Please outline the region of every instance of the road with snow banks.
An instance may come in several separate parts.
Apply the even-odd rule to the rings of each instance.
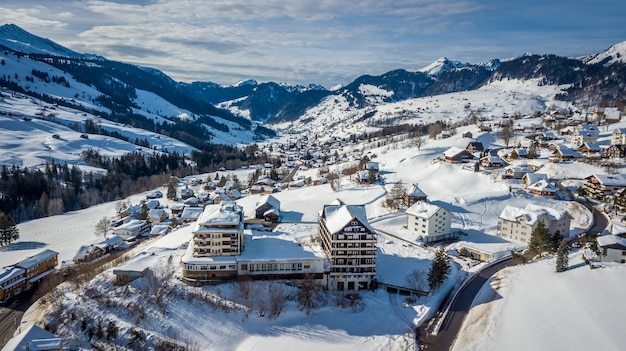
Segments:
[[[514,260],[510,258],[487,267],[483,270],[472,277],[469,281],[454,298],[449,309],[445,315],[438,332],[436,335],[429,335],[426,326],[420,327],[418,333],[421,350],[436,351],[446,351],[450,350],[466,316],[471,308],[473,300],[487,280],[496,273],[504,268],[515,264]]]

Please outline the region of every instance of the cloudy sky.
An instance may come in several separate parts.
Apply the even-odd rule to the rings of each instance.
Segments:
[[[516,57],[526,52],[578,56],[603,51],[612,45],[626,40],[626,0],[523,0],[517,1],[487,0],[169,0],[79,0],[1,0],[0,5],[0,23],[13,23],[34,34],[48,38],[78,52],[93,53],[112,59],[159,68],[177,81],[211,81],[223,84],[232,84],[244,79],[302,84],[317,83],[329,88],[338,84],[346,84],[363,74],[377,75],[396,68],[416,70],[443,56],[462,62],[477,63],[496,58]]]

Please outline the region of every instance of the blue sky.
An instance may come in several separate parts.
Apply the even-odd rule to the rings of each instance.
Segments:
[[[48,38],[78,52],[99,54],[108,58],[157,68],[179,81],[210,81],[229,85],[245,79],[303,84],[315,83],[330,87],[340,84],[347,84],[362,74],[377,75],[398,68],[417,70],[444,56],[452,60],[473,63],[485,62],[491,59],[516,57],[526,52],[579,56],[603,51],[612,45],[626,40],[626,0],[538,0],[516,1],[448,0],[186,0],[173,1],[49,0],[42,1],[20,0],[3,0],[0,4],[0,23],[13,23],[36,35]]]

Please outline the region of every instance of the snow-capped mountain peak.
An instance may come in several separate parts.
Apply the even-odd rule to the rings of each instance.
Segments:
[[[41,54],[68,57],[84,57],[89,55],[81,54],[71,50],[48,39],[34,35],[26,31],[14,24],[6,24],[1,26],[0,27],[0,45],[21,52],[31,54]]]
[[[468,65],[462,63],[458,61],[452,61],[445,57],[441,57],[429,65],[418,70],[420,72],[422,72],[432,76],[436,76],[441,74],[441,73],[449,71],[453,69],[463,67]]]
[[[581,58],[584,63],[589,64],[593,64],[602,63],[606,66],[612,65],[614,63],[618,62],[625,63],[626,51],[626,41],[624,41],[611,46],[610,48],[603,52],[591,55],[585,56]]]
[[[233,87],[238,87],[246,85],[250,85],[254,86],[258,85],[258,82],[256,80],[252,79],[247,79],[249,80],[243,80],[238,82],[233,85]]]

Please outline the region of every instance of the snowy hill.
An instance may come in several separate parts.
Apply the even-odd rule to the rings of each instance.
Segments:
[[[619,43],[612,46],[610,48],[603,52],[592,55],[589,55],[582,58],[583,62],[590,64],[601,64],[607,66],[609,66],[615,63],[626,63],[626,41],[623,42]]]

